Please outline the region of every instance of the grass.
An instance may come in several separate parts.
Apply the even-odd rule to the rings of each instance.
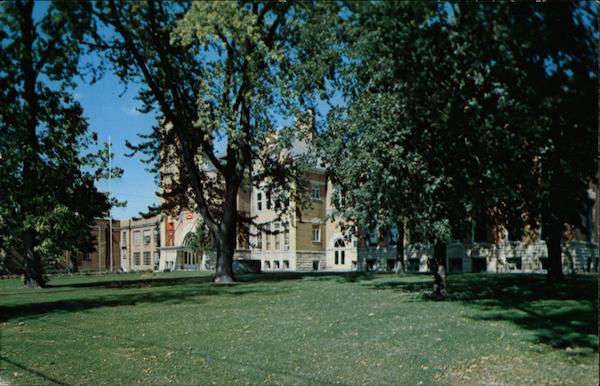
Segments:
[[[598,323],[597,276],[579,276],[550,287],[542,276],[469,274],[449,276],[451,296],[443,302],[427,297],[432,278],[419,275],[398,276],[390,274],[266,274],[243,276],[239,285],[213,286],[209,276],[196,273],[177,272],[173,273],[62,277],[53,278],[51,289],[37,290],[21,288],[18,280],[0,280],[0,378],[11,384],[420,384],[598,384]]]

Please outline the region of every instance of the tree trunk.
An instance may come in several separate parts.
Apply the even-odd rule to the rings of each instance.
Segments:
[[[68,269],[69,273],[75,273],[79,272],[78,269],[77,254],[75,253],[70,252],[69,255],[68,265]]]
[[[402,224],[398,224],[398,238],[396,246],[396,256],[397,264],[396,273],[405,273],[406,271],[405,263],[404,242],[404,227]]]
[[[434,247],[434,255],[432,261],[431,267],[431,271],[434,277],[433,289],[433,293],[436,297],[441,298],[445,297],[447,293],[447,283],[445,263],[446,261],[446,245],[443,241],[436,240]]]
[[[44,275],[41,257],[38,252],[35,251],[34,246],[35,235],[33,231],[28,230],[23,233],[24,266],[24,286],[31,288],[41,288],[45,287],[47,281]]]
[[[562,260],[562,248],[561,244],[562,238],[562,228],[559,221],[552,221],[544,225],[543,230],[545,234],[544,238],[547,244],[548,256],[548,279],[551,281],[563,281]]]
[[[23,89],[24,109],[26,119],[25,158],[23,165],[23,182],[22,189],[31,197],[35,197],[40,187],[40,176],[37,169],[39,162],[39,154],[40,150],[36,130],[38,123],[38,95],[36,91],[36,85],[38,74],[34,68],[33,49],[35,36],[33,19],[32,15],[34,2],[17,3],[21,14],[20,27],[23,40],[23,57],[20,64],[23,71]],[[37,236],[34,228],[28,227],[22,232],[22,243],[24,259],[24,284],[28,287],[40,288],[46,286],[46,279],[43,272],[41,257],[35,249]],[[35,213],[37,208],[31,202],[23,206],[21,216],[25,218]]]
[[[233,257],[235,249],[235,226],[233,232],[222,225],[221,225],[224,229],[216,235],[217,254],[215,275],[213,280],[215,283],[224,284],[236,282],[233,273]]]

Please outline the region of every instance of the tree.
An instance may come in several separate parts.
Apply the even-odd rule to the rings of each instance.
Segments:
[[[337,17],[335,5],[316,3],[266,2],[200,2],[176,4],[152,1],[120,3],[110,0],[93,4],[83,4],[99,24],[113,28],[114,34],[102,37],[100,32],[88,45],[104,49],[123,82],[140,81],[145,87],[139,96],[146,111],[158,108],[160,122],[142,145],[132,148],[147,155],[153,171],[161,174],[162,211],[174,211],[189,208],[199,212],[215,240],[217,256],[215,282],[224,283],[233,281],[232,263],[237,231],[241,224],[248,224],[253,220],[238,211],[236,200],[241,186],[247,181],[268,191],[277,202],[281,213],[294,209],[285,205],[287,192],[301,193],[303,189],[290,189],[302,185],[298,160],[286,151],[295,133],[293,129],[275,131],[276,116],[299,116],[299,106],[310,102],[313,91],[329,68],[320,61],[319,49],[333,40],[328,36],[310,45],[306,40],[305,32],[326,34],[311,23],[313,19],[323,22],[327,16]]]
[[[114,179],[120,179],[124,173],[123,169],[117,166],[112,166],[109,160],[114,157],[114,153],[110,152],[109,143],[105,143],[94,153],[89,153],[82,159],[82,163],[92,174],[96,183],[101,180],[105,180],[109,178]],[[93,245],[84,245],[84,249],[77,250],[77,253],[70,253],[67,268],[70,273],[74,273],[78,272],[78,257],[82,253],[89,253],[93,251]],[[128,202],[119,200],[115,197],[110,197],[109,193],[105,193],[108,199],[109,209],[116,207],[125,207]],[[97,134],[92,132],[92,136],[96,141]]]
[[[491,160],[498,150],[480,140],[480,133],[490,126],[465,115],[473,98],[479,91],[477,86],[478,65],[464,65],[459,42],[449,34],[443,7],[435,3],[387,2],[369,4],[351,3],[351,15],[347,21],[347,65],[340,79],[348,104],[330,113],[330,126],[324,137],[324,155],[333,180],[344,192],[345,202],[341,215],[359,226],[370,228],[376,226],[389,229],[390,224],[407,227],[413,239],[433,240],[436,244],[431,265],[436,280],[435,293],[441,296],[445,291],[445,242],[453,236],[459,238],[466,233],[475,208],[483,203],[486,193],[496,186],[487,172],[495,169]],[[398,251],[398,258],[402,260],[402,253]]]
[[[199,256],[209,256],[205,253],[212,248],[213,244],[212,238],[210,232],[201,219],[200,218],[196,224],[195,229],[191,235],[188,245],[192,249],[193,253]],[[211,266],[215,263],[212,261],[204,261],[204,265]]]
[[[71,94],[74,85],[72,79],[77,73],[80,51],[78,43],[90,19],[67,3],[51,3],[39,18],[34,20],[34,1],[16,1],[0,3],[0,38],[2,50],[0,57],[0,153],[2,160],[0,166],[0,245],[7,257],[21,261],[25,284],[31,287],[42,287],[47,283],[43,264],[65,252],[88,247],[91,241],[89,232],[85,232],[96,217],[106,212],[108,205],[106,197],[95,189],[93,175],[84,171],[82,154],[92,142],[86,134],[87,124],[81,107]]]
[[[583,4],[565,4],[556,6],[504,4],[500,5],[427,4],[383,2],[375,4],[349,3],[347,64],[340,81],[349,105],[330,114],[331,125],[326,135],[327,151],[323,154],[328,160],[334,180],[345,190],[346,213],[351,220],[371,227],[375,224],[406,223],[412,234],[436,239],[434,267],[441,268],[444,260],[441,242],[451,237],[462,238],[471,222],[482,217],[492,225],[520,221],[522,214],[529,213],[529,223],[544,222],[551,261],[549,275],[556,278],[560,271],[560,236],[563,222],[573,222],[579,216],[586,185],[593,177],[595,165],[591,150],[594,127],[591,104],[595,102],[593,87],[595,61],[589,19],[586,27]],[[558,32],[565,20],[571,33],[565,35]],[[538,39],[540,30],[547,31],[541,45]],[[436,280],[443,282],[441,270]]]
[[[498,79],[503,79],[504,103],[512,105],[511,116],[506,119],[506,124],[519,129],[515,133],[521,137],[511,149],[513,157],[524,161],[507,171],[513,178],[502,178],[513,193],[513,204],[501,209],[510,217],[516,218],[526,212],[530,223],[539,223],[548,248],[549,265],[548,276],[551,280],[562,280],[562,241],[566,223],[581,228],[586,207],[587,189],[590,182],[597,182],[597,57],[596,44],[598,37],[597,23],[598,11],[597,4],[590,2],[567,2],[547,4],[503,4],[497,7],[489,5],[455,5],[456,17],[475,42],[488,54],[487,63],[492,63]]]

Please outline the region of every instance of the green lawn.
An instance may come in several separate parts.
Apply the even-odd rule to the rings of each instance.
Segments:
[[[209,276],[195,273],[134,274],[53,278],[50,290],[22,289],[18,280],[0,280],[0,378],[12,384],[325,384],[598,384],[597,276],[578,276],[551,288],[542,276],[522,275],[450,275],[450,296],[445,302],[428,298],[431,277],[418,275],[294,274],[265,274],[241,277],[242,283],[229,286],[212,286]]]

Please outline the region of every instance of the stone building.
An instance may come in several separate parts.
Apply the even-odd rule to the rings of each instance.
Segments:
[[[234,258],[234,265],[251,260],[264,271],[392,271],[397,268],[396,253],[399,242],[404,250],[406,266],[409,271],[428,271],[427,261],[433,254],[433,247],[426,243],[409,243],[407,231],[402,241],[398,239],[398,230],[393,228],[384,236],[373,231],[360,230],[358,235],[349,235],[344,233],[334,205],[338,193],[322,168],[316,166],[304,172],[310,193],[310,205],[296,215],[295,201],[289,202],[290,213],[279,217],[265,189],[253,186],[248,190],[239,190],[237,206],[242,215],[250,215],[260,227],[250,229],[250,235],[240,231]],[[144,220],[129,220],[121,222],[121,238],[122,266],[127,270],[210,270],[215,257],[215,249],[209,248],[200,255],[191,245],[192,236],[201,220],[198,213],[185,210],[180,213]],[[500,228],[492,228],[483,224],[474,224],[472,235],[464,240],[448,242],[446,251],[448,271],[453,272],[495,272],[516,271],[541,272],[546,269],[547,248],[536,232],[521,240],[509,241],[509,235]],[[591,186],[588,212],[586,216],[587,232],[572,232],[572,237],[564,246],[564,265],[566,271],[588,270],[597,267],[599,210],[596,198],[598,191],[597,187]],[[294,155],[307,151],[308,145],[297,140],[291,150]],[[177,171],[164,169],[162,174],[177,178]],[[210,173],[210,164],[198,167],[206,167]]]
[[[134,219],[122,220],[119,227],[121,259],[121,266],[124,271],[137,270],[158,270],[160,265],[161,225],[163,222],[161,215],[146,219]]]

